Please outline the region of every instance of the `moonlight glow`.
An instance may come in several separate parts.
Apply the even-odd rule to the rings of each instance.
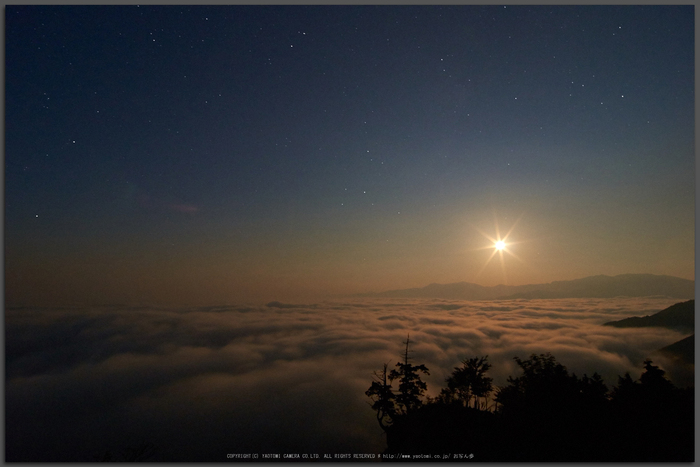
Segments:
[[[522,261],[507,247],[519,242],[511,242],[505,243],[524,214],[524,213],[516,220],[508,231],[504,236],[501,236],[498,225],[498,221],[494,212],[494,225],[496,234],[495,238],[477,228],[477,229],[486,239],[490,240],[491,244],[487,246],[477,249],[494,249],[486,261],[481,269],[477,274],[477,278],[481,274],[491,261],[491,260],[498,252],[501,265],[501,269],[503,274],[504,283],[507,283],[507,279],[504,254],[504,251],[517,260]]]

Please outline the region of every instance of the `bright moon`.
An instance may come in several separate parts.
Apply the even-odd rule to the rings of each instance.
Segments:
[[[502,241],[497,241],[495,244],[495,248],[498,250],[503,250],[505,247],[505,243]]]

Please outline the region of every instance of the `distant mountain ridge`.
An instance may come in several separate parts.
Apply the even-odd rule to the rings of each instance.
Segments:
[[[506,299],[589,298],[609,298],[617,296],[628,296],[632,297],[660,295],[683,299],[694,299],[694,281],[665,275],[641,274],[624,274],[615,276],[597,275],[569,281],[556,281],[544,284],[533,284],[517,286],[500,285],[487,287],[472,283],[462,282],[447,284],[433,284],[420,288],[403,289],[376,293],[360,294],[366,297],[408,298],[431,298],[473,300]]]

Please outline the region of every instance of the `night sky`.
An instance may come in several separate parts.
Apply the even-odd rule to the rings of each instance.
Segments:
[[[5,211],[6,304],[13,306],[95,304],[203,305],[296,300],[463,281],[484,285],[541,283],[600,274],[651,273],[694,279],[694,6],[497,6],[122,6],[114,7],[6,6]],[[493,244],[505,237],[506,251],[496,254]]]

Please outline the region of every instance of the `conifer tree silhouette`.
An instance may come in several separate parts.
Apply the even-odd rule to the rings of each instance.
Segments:
[[[380,426],[385,432],[392,422],[392,420],[396,413],[395,404],[395,396],[392,390],[391,384],[388,380],[387,368],[388,364],[384,362],[382,371],[374,371],[374,380],[365,394],[373,400],[372,409],[377,412],[377,419]]]
[[[578,383],[582,401],[591,404],[598,404],[606,402],[608,399],[607,395],[608,389],[600,375],[596,372],[594,372],[593,376],[589,378],[585,373]]]
[[[652,365],[653,361],[647,358],[644,362],[644,366],[645,372],[641,375],[640,380],[642,388],[659,399],[662,399],[668,396],[676,387],[665,377],[665,371],[654,365]]]
[[[426,383],[422,381],[418,371],[420,371],[429,376],[429,371],[424,364],[418,365],[413,365],[409,363],[409,359],[410,333],[405,343],[405,349],[402,362],[397,363],[398,370],[394,369],[389,373],[389,380],[399,379],[398,394],[395,398],[399,413],[407,413],[416,409],[422,405],[421,397],[427,388]]]
[[[626,372],[624,377],[618,375],[618,382],[617,386],[613,388],[610,394],[611,401],[616,404],[627,404],[637,398],[640,390],[640,384],[633,380],[629,372]]]

